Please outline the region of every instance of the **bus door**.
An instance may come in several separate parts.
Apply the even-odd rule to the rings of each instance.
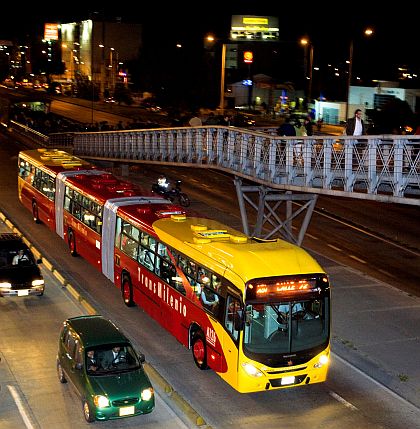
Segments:
[[[227,297],[224,322],[226,333],[223,344],[223,348],[228,369],[227,374],[223,377],[229,377],[229,382],[233,385],[237,385],[237,379],[239,355],[240,334],[243,316],[243,308],[241,304],[241,300],[239,298],[229,294]]]

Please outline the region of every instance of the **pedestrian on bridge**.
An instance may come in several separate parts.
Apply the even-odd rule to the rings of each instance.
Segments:
[[[356,108],[355,113],[353,118],[348,118],[347,122],[346,123],[345,133],[346,135],[357,136],[365,135],[366,133],[364,122],[362,119],[362,113],[361,109],[357,109]]]

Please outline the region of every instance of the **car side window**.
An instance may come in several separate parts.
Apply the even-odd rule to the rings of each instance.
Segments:
[[[79,343],[78,340],[76,340],[75,349],[74,363],[77,364],[83,364],[83,352],[82,347]]]
[[[74,358],[76,350],[77,343],[76,339],[71,331],[69,330],[66,335],[65,340],[65,347],[67,352],[70,357]]]

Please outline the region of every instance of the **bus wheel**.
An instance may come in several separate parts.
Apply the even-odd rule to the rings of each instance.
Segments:
[[[40,223],[38,211],[38,208],[36,202],[34,202],[32,203],[32,207],[33,219],[36,224]]]
[[[195,363],[199,369],[204,370],[208,369],[207,360],[207,353],[205,340],[204,335],[201,331],[198,331],[194,336],[192,340],[192,350],[193,356]]]
[[[121,291],[122,295],[125,305],[129,307],[133,307],[135,304],[133,300],[133,293],[132,286],[130,278],[126,275],[124,275],[122,280]]]
[[[76,240],[73,232],[70,230],[68,233],[68,244],[70,251],[71,255],[75,257],[75,256],[79,255],[77,254],[76,245]]]

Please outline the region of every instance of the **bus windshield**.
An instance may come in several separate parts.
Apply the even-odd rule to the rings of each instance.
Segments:
[[[316,349],[320,346],[326,344],[329,339],[329,327],[328,296],[296,301],[287,301],[253,304],[247,303],[244,324],[244,354],[253,355],[254,359],[261,361],[256,355],[288,354]]]

